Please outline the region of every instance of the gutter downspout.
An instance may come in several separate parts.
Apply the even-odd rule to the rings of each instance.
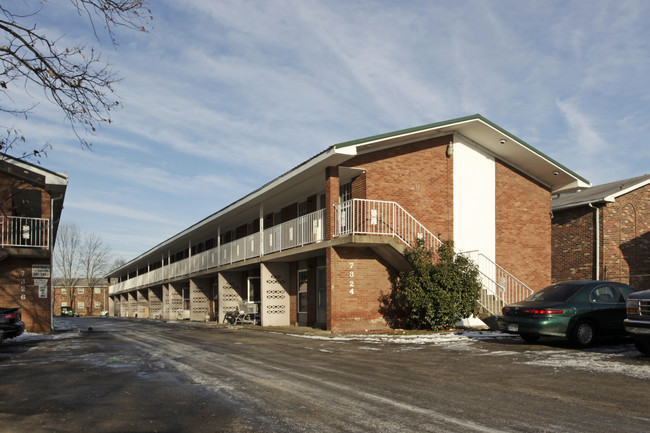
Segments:
[[[599,208],[595,207],[592,203],[588,203],[589,207],[595,209],[596,222],[595,227],[595,234],[594,234],[596,246],[596,253],[595,262],[596,268],[595,279],[598,280],[600,279],[600,275],[599,271],[600,265],[600,258],[599,260],[600,252],[600,243],[599,220]]]
[[[53,330],[53,324],[54,290],[53,284],[54,262],[54,217],[54,201],[63,199],[65,194],[61,194],[60,196],[56,197],[51,197],[50,208],[50,229],[48,238],[50,255],[49,259],[50,263],[50,279],[49,283],[50,311],[50,329]]]

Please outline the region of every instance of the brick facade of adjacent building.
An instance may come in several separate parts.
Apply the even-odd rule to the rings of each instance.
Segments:
[[[553,226],[553,281],[599,278],[631,284],[640,289],[650,289],[650,184],[618,196],[614,202],[598,203],[594,205],[598,211],[587,204],[564,210],[554,211]],[[596,247],[596,239],[600,239],[599,248]],[[599,234],[594,233],[598,226]],[[595,257],[598,249],[599,256]]]
[[[93,287],[89,287],[88,283],[83,279],[74,283],[73,287],[68,287],[59,280],[55,279],[53,289],[53,312],[54,316],[61,316],[61,307],[71,307],[74,314],[81,316],[99,316],[102,311],[108,310],[108,283],[105,279],[98,283]]]

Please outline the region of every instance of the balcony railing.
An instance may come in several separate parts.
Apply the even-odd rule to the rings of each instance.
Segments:
[[[414,246],[417,240],[423,240],[426,247],[436,251],[442,242],[403,208],[395,202],[358,199],[354,199],[334,205],[336,218],[335,236],[341,236],[353,234],[379,235],[396,237],[409,246]]]
[[[115,293],[161,282],[167,280],[226,265],[272,253],[321,241],[325,238],[325,210],[320,210],[203,252],[182,260],[111,286],[110,293]],[[426,247],[436,251],[442,242],[396,202],[372,200],[354,199],[334,205],[335,237],[359,234],[389,236],[397,238],[408,246],[414,246],[417,240],[422,240]],[[487,257],[477,251],[465,252],[477,265],[481,274],[483,289],[479,303],[495,315],[503,305],[523,299],[532,293],[531,289]]]
[[[15,247],[40,248],[49,249],[50,245],[50,219],[9,216],[0,216],[0,247]]]
[[[267,229],[259,233],[252,234],[245,237],[216,247],[184,259],[110,286],[110,293],[113,294],[143,286],[154,284],[171,279],[192,274],[206,270],[273,253],[322,241],[325,235],[325,210],[320,210]]]

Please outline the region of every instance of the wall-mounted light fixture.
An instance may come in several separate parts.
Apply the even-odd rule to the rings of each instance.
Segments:
[[[446,151],[446,155],[447,157],[451,157],[453,154],[454,150],[453,145],[453,141],[450,141],[447,147]]]

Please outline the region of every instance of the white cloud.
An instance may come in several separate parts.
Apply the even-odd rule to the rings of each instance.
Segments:
[[[557,105],[564,116],[570,128],[569,136],[573,138],[575,142],[575,146],[579,147],[581,151],[589,154],[593,154],[604,150],[608,147],[606,140],[602,138],[594,125],[592,120],[586,116],[583,112],[579,110],[575,101],[569,100],[558,100]]]

